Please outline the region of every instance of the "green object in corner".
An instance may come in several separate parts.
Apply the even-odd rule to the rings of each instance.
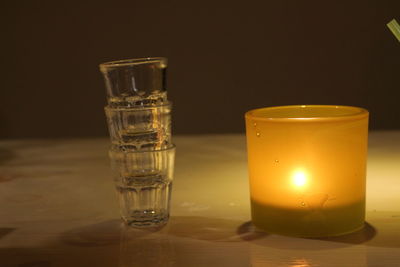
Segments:
[[[393,20],[392,20],[388,23],[387,24],[388,27],[392,32],[400,43],[400,26],[394,18]]]

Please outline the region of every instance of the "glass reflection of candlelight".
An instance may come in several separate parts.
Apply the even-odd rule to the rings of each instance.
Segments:
[[[292,263],[288,266],[293,267],[309,267],[311,266],[307,260],[305,259],[296,259],[292,261]]]

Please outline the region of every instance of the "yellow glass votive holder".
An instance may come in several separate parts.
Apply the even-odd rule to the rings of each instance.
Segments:
[[[270,233],[303,237],[322,237],[342,235],[361,229],[364,225],[365,215],[366,168],[368,133],[368,111],[362,108],[346,106],[314,105],[297,105],[262,108],[249,111],[245,114],[251,203],[252,222],[258,228]]]

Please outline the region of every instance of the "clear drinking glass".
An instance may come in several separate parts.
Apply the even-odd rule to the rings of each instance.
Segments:
[[[128,108],[120,107],[116,108],[110,107],[105,107],[105,111],[107,118],[111,142],[113,146],[119,146],[120,149],[125,150],[140,150],[163,149],[170,147],[172,145],[171,136],[171,103],[164,103],[166,104],[155,106],[149,106],[134,108]]]
[[[139,227],[158,226],[164,224],[168,221],[169,214],[174,165],[175,145],[169,148],[157,150],[145,151],[121,151],[117,149],[110,149],[109,154],[114,175],[114,179],[119,200],[121,216],[124,221],[129,225]]]
[[[121,106],[126,107],[133,107],[155,105],[159,105],[167,101],[166,77],[167,63],[167,58],[155,57],[153,58],[144,58],[113,61],[100,64],[100,70],[104,76],[107,92],[108,105],[111,107],[117,107]]]

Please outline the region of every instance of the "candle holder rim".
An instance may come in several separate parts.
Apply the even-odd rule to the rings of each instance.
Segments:
[[[341,121],[345,120],[360,119],[369,116],[369,111],[361,107],[342,105],[284,105],[282,106],[275,106],[259,108],[253,109],[246,112],[245,115],[246,118],[250,118],[255,120],[266,121],[286,122],[291,121],[295,122],[316,121],[333,121],[337,120]],[[287,109],[301,109],[304,108],[325,108],[334,110],[335,109],[348,109],[354,111],[347,114],[343,114],[334,116],[332,115],[310,116],[309,117],[303,116],[294,117],[286,116],[273,117],[265,116],[258,114],[256,114],[266,110]]]

